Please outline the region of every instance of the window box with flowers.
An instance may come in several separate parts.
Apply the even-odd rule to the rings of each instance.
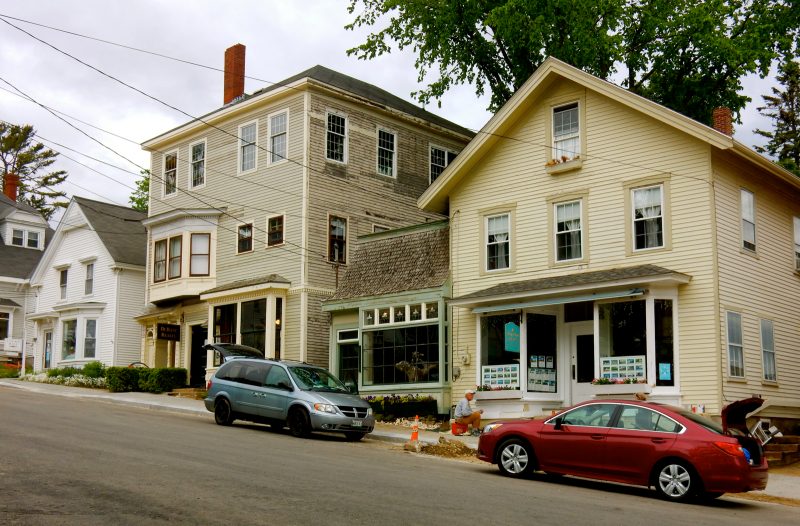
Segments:
[[[595,395],[615,395],[641,393],[651,393],[652,387],[644,379],[628,378],[614,378],[610,379],[604,378],[601,378],[592,380],[592,390]]]
[[[485,385],[481,385],[476,387],[475,399],[480,400],[512,399],[521,398],[521,391],[518,386],[510,387],[501,387]]]

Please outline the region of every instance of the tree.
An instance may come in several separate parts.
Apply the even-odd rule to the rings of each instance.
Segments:
[[[49,220],[58,208],[65,208],[69,203],[64,200],[66,192],[54,188],[66,180],[67,172],[63,170],[46,171],[57,159],[58,153],[46,148],[42,143],[34,142],[35,130],[31,125],[18,126],[0,121],[0,161],[2,165],[3,186],[6,174],[13,173],[19,176],[18,201],[28,204],[39,211],[45,219]]]
[[[129,202],[132,208],[139,211],[147,213],[149,208],[149,197],[150,175],[149,170],[142,170],[140,173],[141,177],[135,181],[136,187],[129,197]]]
[[[417,56],[415,63],[420,83],[435,69],[439,77],[412,95],[423,105],[440,98],[453,85],[473,82],[479,95],[488,89],[491,94],[490,110],[497,111],[549,55],[606,80],[621,74],[624,87],[704,123],[710,123],[713,107],[728,106],[737,117],[749,98],[740,94],[742,76],[756,72],[765,77],[772,60],[782,51],[789,49],[800,30],[800,13],[795,0],[549,0],[350,0],[349,14],[364,6],[346,28],[353,30],[362,27],[378,28],[363,43],[346,51],[360,59],[371,59],[392,51],[391,41],[400,49],[411,48]]]
[[[777,79],[784,90],[775,87],[771,89],[773,95],[761,95],[765,105],[757,108],[763,116],[770,118],[774,124],[774,131],[754,130],[758,134],[769,139],[764,147],[754,146],[759,153],[766,153],[777,158],[777,162],[800,177],[800,63],[788,55],[779,67]]]

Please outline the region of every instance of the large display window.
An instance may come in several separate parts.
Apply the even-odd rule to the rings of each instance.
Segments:
[[[481,318],[481,371],[480,381],[483,389],[520,389],[520,332],[521,318],[520,314],[507,314],[505,315],[488,316]]]

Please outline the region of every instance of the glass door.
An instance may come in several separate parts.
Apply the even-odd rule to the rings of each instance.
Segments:
[[[573,404],[592,398],[592,383],[595,373],[595,361],[593,327],[593,322],[571,323],[570,334],[571,368],[571,403]]]

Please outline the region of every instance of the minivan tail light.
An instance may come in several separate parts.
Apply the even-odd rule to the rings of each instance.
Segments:
[[[212,385],[212,381],[210,378],[207,382],[206,389],[207,391],[211,389]]]
[[[726,453],[732,456],[745,458],[745,454],[742,448],[739,444],[734,444],[727,442],[723,442],[719,441],[714,443],[715,446]]]

